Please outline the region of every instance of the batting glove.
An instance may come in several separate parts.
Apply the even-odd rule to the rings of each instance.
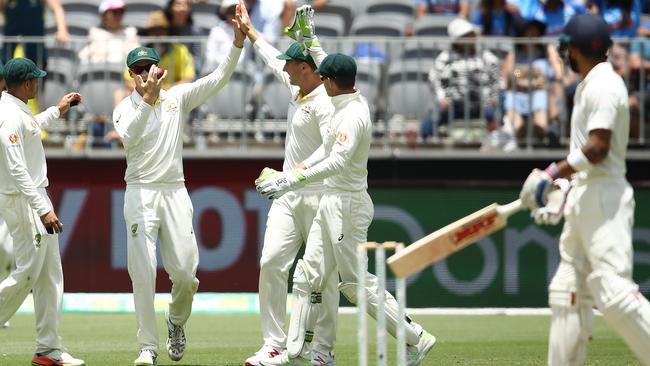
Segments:
[[[281,173],[276,170],[268,167],[264,167],[257,179],[255,180],[255,184],[256,186],[266,179],[273,175]]]
[[[554,190],[548,194],[548,200],[545,206],[535,209],[531,212],[531,216],[537,225],[556,225],[562,220],[567,197],[571,187],[571,185],[569,181],[565,179],[556,179],[553,183]]]
[[[546,205],[548,193],[553,189],[553,181],[559,176],[555,162],[544,170],[534,169],[529,175],[524,183],[519,196],[524,207],[533,210]]]
[[[277,172],[259,182],[256,186],[257,191],[267,198],[270,199],[277,199],[289,191],[297,189],[306,184],[306,179],[302,173],[298,170],[293,170],[286,172]]]

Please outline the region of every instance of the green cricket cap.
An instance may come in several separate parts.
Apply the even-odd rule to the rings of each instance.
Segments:
[[[154,62],[156,64],[160,62],[160,55],[155,49],[147,47],[141,47],[136,48],[128,53],[126,63],[129,68],[134,64],[139,61],[145,60]]]
[[[304,55],[300,44],[294,41],[285,52],[277,56],[277,59],[286,60],[293,60],[305,62],[309,63],[314,64],[314,61],[310,54]]]
[[[15,58],[8,61],[4,67],[3,75],[7,82],[18,82],[40,78],[44,77],[47,73],[37,67],[37,66],[32,60],[25,58]]]
[[[4,79],[4,67],[2,63],[0,63],[0,79]]]
[[[336,79],[338,78],[345,79],[356,79],[357,67],[355,60],[350,56],[340,53],[334,53],[328,55],[321,63],[316,72],[322,76],[329,77]]]

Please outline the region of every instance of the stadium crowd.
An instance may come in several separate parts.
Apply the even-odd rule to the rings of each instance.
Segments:
[[[360,65],[357,85],[369,98],[379,140],[415,147],[449,141],[490,150],[512,150],[524,146],[563,147],[567,141],[571,102],[578,80],[562,62],[556,50],[558,34],[573,15],[588,12],[603,16],[616,42],[610,53],[610,62],[628,84],[632,144],[643,146],[648,135],[648,106],[650,102],[650,36],[650,2],[641,0],[412,0],[246,0],[253,22],[267,40],[283,48],[288,41],[281,36],[284,27],[291,24],[296,7],[309,2],[317,12],[317,30],[330,48],[352,54]],[[84,103],[44,134],[45,145],[74,149],[116,148],[120,145],[109,121],[114,107],[134,88],[123,61],[128,51],[139,45],[154,46],[162,56],[160,66],[169,71],[165,87],[192,81],[212,70],[225,58],[232,36],[229,23],[235,16],[235,0],[66,0],[20,1],[0,0],[4,15],[2,61],[25,55],[49,72],[41,99],[32,106],[35,111],[59,99],[67,90],[78,89],[85,97]],[[203,107],[188,116],[184,142],[200,148],[250,135],[252,141],[277,143],[282,140],[287,98],[247,49],[229,85]]]

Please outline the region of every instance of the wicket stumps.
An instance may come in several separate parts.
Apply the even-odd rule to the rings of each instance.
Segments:
[[[377,278],[377,299],[376,332],[377,343],[376,348],[377,366],[386,366],[388,362],[387,357],[386,332],[385,306],[386,280],[386,249],[397,252],[405,247],[403,243],[391,242],[378,243],[374,242],[368,242],[357,245],[357,276],[359,283],[357,290],[357,303],[359,320],[358,341],[359,359],[358,366],[368,366],[367,310],[366,276],[367,270],[367,254],[369,250],[375,252],[375,274]],[[405,333],[406,301],[406,287],[404,278],[395,278],[395,284],[396,292],[395,296],[398,303],[397,330],[396,342],[397,346],[396,366],[406,366],[406,344]]]

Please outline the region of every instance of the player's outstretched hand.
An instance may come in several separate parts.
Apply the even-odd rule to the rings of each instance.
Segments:
[[[152,64],[147,75],[147,79],[148,80],[144,81],[141,75],[135,75],[134,80],[137,88],[142,88],[144,92],[143,96],[143,100],[147,103],[153,106],[158,98],[162,87],[163,81],[167,75],[167,70],[164,70],[163,74],[159,78],[158,73],[160,68],[156,65]]]
[[[236,6],[236,12],[235,17],[232,21],[232,23],[234,34],[234,38],[233,43],[237,48],[242,48],[246,35],[248,31],[248,25],[242,25],[243,16],[242,15],[242,7],[246,11],[245,5],[242,0],[239,0],[239,2]],[[246,13],[246,17],[248,17],[247,12]]]
[[[82,101],[82,95],[76,92],[72,92],[65,95],[61,99],[57,105],[61,115],[65,114],[69,111],[71,106],[74,106],[78,104]]]

